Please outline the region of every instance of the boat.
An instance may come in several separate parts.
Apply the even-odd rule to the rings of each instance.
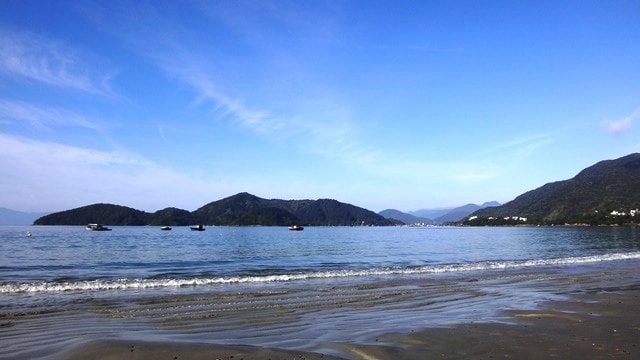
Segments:
[[[304,230],[304,227],[296,225],[294,225],[289,227],[289,230],[294,231],[300,231]]]
[[[171,230],[172,230],[172,228],[168,226],[162,226],[160,229],[164,231]]]
[[[204,231],[206,230],[204,226],[205,225],[199,224],[198,225],[192,226],[190,228],[191,230],[196,231]]]
[[[103,226],[105,225],[99,224],[89,224],[86,226],[86,230],[91,231],[110,231],[113,229]]]

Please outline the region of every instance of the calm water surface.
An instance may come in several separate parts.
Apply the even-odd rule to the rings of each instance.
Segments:
[[[27,294],[50,294],[60,292],[104,291],[149,288],[166,288],[210,286],[241,283],[301,281],[337,277],[342,278],[412,274],[432,274],[543,266],[557,266],[640,257],[640,230],[634,227],[595,228],[543,227],[464,228],[446,227],[413,228],[405,227],[309,227],[302,231],[294,232],[282,227],[210,227],[204,232],[191,231],[188,227],[177,227],[170,231],[162,231],[157,227],[115,227],[110,232],[90,232],[79,226],[2,226],[0,230],[0,296]],[[29,230],[33,237],[25,236]]]

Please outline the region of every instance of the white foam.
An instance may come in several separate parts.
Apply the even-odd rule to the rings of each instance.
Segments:
[[[633,259],[640,259],[640,252],[631,252],[580,257],[503,261],[493,261],[458,264],[447,264],[401,268],[381,268],[354,270],[338,270],[259,276],[200,277],[196,278],[177,279],[173,278],[157,279],[86,280],[53,282],[4,283],[0,285],[0,294],[72,292],[122,290],[157,288],[205,286],[228,284],[278,282],[284,282],[309,279],[396,275],[430,274],[507,269],[594,263],[600,262]]]

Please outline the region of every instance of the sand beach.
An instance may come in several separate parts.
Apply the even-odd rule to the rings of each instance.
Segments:
[[[637,287],[624,288],[592,289],[591,293],[578,296],[566,301],[547,304],[547,308],[534,311],[509,311],[510,323],[469,323],[440,328],[434,328],[408,333],[383,334],[373,340],[376,344],[336,343],[331,345],[334,355],[244,346],[230,346],[199,344],[138,342],[134,340],[95,342],[75,351],[68,359],[242,359],[246,360],[305,359],[361,359],[365,360],[382,359],[533,359],[550,358],[573,359],[633,359],[640,355],[640,292]]]
[[[517,271],[489,271],[471,276],[459,274],[437,278],[413,276],[371,279],[357,283],[341,281],[262,286],[251,291],[236,292],[148,295],[115,299],[87,299],[42,311],[3,312],[0,318],[0,338],[4,358],[83,359],[321,359],[528,359],[552,358],[573,359],[631,359],[640,357],[640,260],[627,260],[598,264]]]

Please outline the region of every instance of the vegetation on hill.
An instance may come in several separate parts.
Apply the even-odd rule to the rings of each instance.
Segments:
[[[302,225],[333,226],[373,225],[378,226],[393,225],[394,223],[368,210],[329,199],[311,200],[268,200],[246,193],[242,193],[207,204],[193,212],[175,208],[168,208],[151,213],[113,204],[96,204],[55,213],[37,219],[33,224],[40,225],[81,225],[89,223],[100,223],[110,225],[128,225],[181,226],[199,223],[210,225],[243,225],[286,226],[294,224]]]
[[[89,223],[98,223],[117,225],[132,226],[147,225],[149,213],[123,206],[110,204],[94,204],[74,209],[54,213],[41,217],[34,222],[35,225],[85,225]]]
[[[587,224],[591,225],[612,224],[640,224],[640,214],[636,215],[635,210],[640,208],[640,154],[635,153],[618,159],[602,161],[581,171],[573,179],[549,183],[519,196],[512,201],[497,207],[491,207],[476,211],[464,223],[470,225],[515,224]]]
[[[241,193],[224,199],[210,203],[196,210],[194,214],[200,222],[208,224],[235,225],[288,225],[293,224],[317,226],[339,226],[372,225],[380,226],[393,225],[391,221],[368,210],[348,204],[329,199],[309,200],[282,200],[276,199],[268,200],[246,193]]]
[[[147,222],[148,225],[161,226],[183,226],[191,224],[194,224],[194,219],[193,215],[189,211],[173,207],[169,207],[149,215],[149,219]]]
[[[325,224],[333,226],[352,225],[393,225],[394,223],[371,211],[348,204],[344,204],[332,199],[320,199],[299,208],[295,213],[302,222],[311,225],[320,225]]]
[[[388,219],[397,221],[403,224],[409,225],[416,224],[425,224],[430,225],[434,223],[434,221],[428,218],[415,216],[411,214],[405,213],[395,209],[387,209],[379,212],[378,214]]]
[[[501,205],[497,202],[493,201],[491,202],[487,202],[480,205],[472,204],[468,204],[452,209],[445,214],[434,219],[434,223],[440,224],[453,223],[461,221],[468,216],[477,210],[491,206],[497,206]]]

